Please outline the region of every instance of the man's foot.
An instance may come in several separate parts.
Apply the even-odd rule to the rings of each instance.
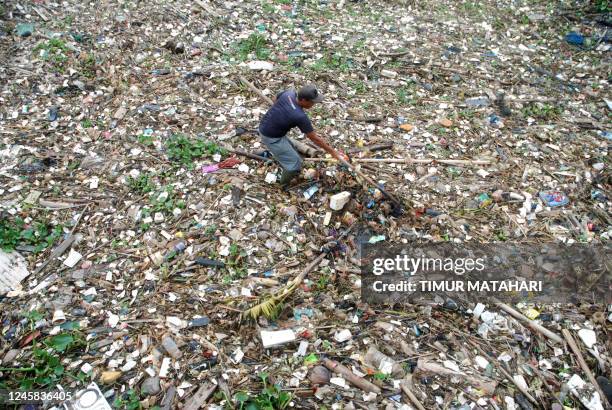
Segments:
[[[279,183],[280,183],[281,187],[284,191],[287,191],[290,186],[291,181],[298,175],[299,175],[300,171],[287,171],[283,170]]]

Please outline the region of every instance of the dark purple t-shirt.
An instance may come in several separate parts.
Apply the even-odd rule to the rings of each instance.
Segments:
[[[293,90],[288,90],[278,95],[276,101],[260,121],[259,132],[265,136],[271,138],[280,138],[286,135],[292,128],[297,126],[304,134],[308,134],[314,130],[310,120],[307,115],[297,102],[297,93]]]

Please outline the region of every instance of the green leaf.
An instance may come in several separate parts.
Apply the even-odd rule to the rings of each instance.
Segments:
[[[21,238],[29,241],[35,239],[34,229],[31,229],[31,228],[21,232]]]
[[[71,331],[73,330],[77,330],[81,327],[80,326],[79,322],[72,321],[68,321],[60,325],[60,329],[65,330]]]
[[[258,375],[261,379],[263,384],[266,385],[267,380],[269,375],[267,372],[262,372]]]
[[[308,365],[317,363],[319,360],[316,354],[312,353],[310,354],[304,358],[304,364]]]
[[[64,352],[74,340],[72,336],[68,334],[61,334],[54,336],[47,341],[46,344],[58,352]]]
[[[239,403],[244,403],[249,400],[249,396],[248,393],[242,391],[238,391],[234,396],[234,400]]]
[[[26,318],[32,322],[36,322],[40,320],[44,317],[40,312],[36,311],[32,311],[27,314],[26,313]]]
[[[291,401],[292,397],[288,392],[279,392],[278,399],[278,407],[282,409],[286,407]]]

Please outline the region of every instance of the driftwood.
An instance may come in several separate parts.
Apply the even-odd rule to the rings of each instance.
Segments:
[[[354,374],[351,370],[339,363],[335,361],[328,359],[324,359],[323,363],[329,370],[341,375],[349,382],[362,390],[366,392],[381,393],[381,389],[367,380]]]
[[[571,334],[568,329],[562,329],[562,333],[565,339],[573,352],[576,356],[579,364],[583,371],[586,375],[588,379],[594,387],[599,394],[603,403],[605,403],[607,396],[604,394],[587,364],[575,340]]]
[[[469,375],[462,372],[457,372],[447,368],[435,362],[425,359],[418,359],[417,363],[417,367],[420,371],[432,373],[444,376],[459,376],[467,382],[489,394],[487,395],[492,395],[497,387],[497,383],[496,381],[478,377]]]
[[[376,144],[374,145],[355,148],[353,148],[347,151],[349,153],[354,154],[352,153],[367,152],[372,152],[390,149],[392,149],[394,145],[392,141],[388,143]]]
[[[519,312],[515,310],[509,306],[495,299],[497,306],[515,318],[527,324],[528,327],[537,332],[545,336],[551,340],[557,343],[563,343],[563,338],[557,334],[549,330],[535,322],[531,320]]]
[[[163,410],[169,410],[173,408],[173,402],[177,392],[176,389],[175,385],[170,385],[170,386],[166,392],[164,397],[161,403],[160,409]]]
[[[218,386],[216,384],[206,383],[201,385],[201,386],[192,397],[188,399],[183,408],[183,410],[197,410],[204,406],[203,405],[214,392]]]
[[[315,155],[319,152],[322,152],[318,149],[316,149],[307,144],[301,142],[291,137],[287,136],[287,137],[291,143],[296,149],[299,152],[304,155],[306,155],[310,156]]]
[[[67,238],[51,252],[51,254],[47,260],[36,269],[33,273],[36,274],[40,273],[51,261],[57,258],[63,254],[72,244],[77,238],[76,236],[72,234]]]
[[[403,391],[412,403],[416,406],[418,410],[426,410],[425,408],[422,404],[410,389],[407,383],[405,382],[401,382],[400,385],[401,390]]]
[[[479,353],[492,363],[495,363],[497,368],[501,371],[505,378],[512,382],[526,398],[534,404],[538,404],[534,397],[522,386],[516,383],[514,379],[506,369],[497,363],[496,359],[493,358],[482,349],[482,348],[472,341],[469,342],[479,351]]]
[[[232,153],[252,159],[261,161],[266,162],[272,162],[272,159],[261,156],[254,154],[241,150],[232,148],[232,147],[227,144],[220,144],[223,148]]]
[[[424,159],[398,158],[357,158],[352,160],[352,162],[359,163],[394,163],[413,164],[411,163],[420,164],[428,164],[432,163],[450,165],[486,165],[491,164],[491,161],[485,160],[446,160]],[[334,158],[305,158],[305,161],[316,162],[333,162],[338,161]]]

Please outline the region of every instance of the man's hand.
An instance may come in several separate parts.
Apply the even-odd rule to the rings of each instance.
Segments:
[[[350,158],[342,151],[337,151],[337,152],[339,159],[341,159],[347,162],[350,162]]]
[[[333,157],[337,159],[341,159],[347,162],[350,162],[350,160],[346,154],[341,151],[335,150],[313,131],[305,135],[318,146],[322,148],[329,154]]]

